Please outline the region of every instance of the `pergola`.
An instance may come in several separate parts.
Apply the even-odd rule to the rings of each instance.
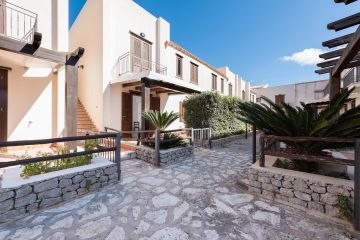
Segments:
[[[42,33],[34,32],[33,40],[32,43],[28,43],[21,41],[2,35],[0,35],[0,49],[6,51],[48,61],[57,64],[56,70],[60,69],[60,67],[65,66],[65,76],[66,80],[65,95],[65,129],[64,136],[77,136],[77,112],[78,90],[78,65],[79,59],[83,56],[85,49],[80,47],[75,50],[71,53],[57,51],[40,47],[42,39]]]
[[[331,49],[333,48],[337,48],[340,46],[346,45],[345,47],[331,51],[320,55],[320,58],[327,60],[316,65],[322,69],[314,71],[319,74],[323,74],[330,73],[330,99],[332,99],[336,94],[340,92],[341,84],[341,75],[342,71],[346,69],[355,67],[360,66],[360,25],[354,33],[348,34],[329,40],[323,42],[322,45]],[[339,31],[353,27],[360,24],[360,12],[344,18],[333,22],[328,24],[327,27],[330,30]],[[333,0],[337,3],[350,4],[358,0]]]

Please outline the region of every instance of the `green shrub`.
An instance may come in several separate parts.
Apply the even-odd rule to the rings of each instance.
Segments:
[[[84,155],[70,158],[65,158],[35,163],[25,164],[22,172],[20,176],[25,178],[32,176],[61,170],[76,167],[91,164],[92,154],[88,154]],[[36,155],[36,157],[42,157],[55,155],[59,155],[68,154],[74,152],[67,149],[62,149],[55,153],[47,153],[39,151]],[[95,140],[86,140],[84,146],[85,151],[94,150],[98,146],[98,142],[95,138]],[[26,154],[26,155],[20,157],[18,160],[28,159],[32,158],[31,156]]]
[[[244,132],[245,128],[245,124],[236,117],[236,114],[241,100],[235,97],[223,96],[217,92],[205,92],[198,94],[194,94],[186,98],[183,104],[185,110],[184,119],[187,128],[212,128],[212,137],[216,139],[217,138],[225,137]]]

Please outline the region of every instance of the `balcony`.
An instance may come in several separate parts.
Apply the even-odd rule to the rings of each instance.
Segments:
[[[37,31],[37,14],[18,6],[8,2],[0,2],[0,34],[8,37],[14,39],[24,42],[31,43],[33,39],[34,32]]]
[[[144,58],[141,58],[129,52],[118,58],[115,68],[115,71],[118,76],[120,76],[126,73],[140,73],[146,71],[152,71],[165,76],[167,75],[167,69],[166,67],[156,63]]]

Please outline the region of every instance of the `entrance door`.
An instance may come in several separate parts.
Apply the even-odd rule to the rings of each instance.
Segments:
[[[132,95],[129,93],[122,92],[122,131],[132,131]],[[123,134],[124,137],[130,137],[133,135],[129,134]]]
[[[0,141],[6,141],[7,139],[7,119],[8,99],[8,72],[9,71],[0,69]]]
[[[151,70],[151,44],[142,40],[135,36],[131,35],[131,46],[132,72],[138,73],[147,70]]]
[[[154,111],[160,111],[160,97],[151,97],[150,102],[150,109]],[[150,130],[155,130],[155,126],[154,125],[150,123]]]

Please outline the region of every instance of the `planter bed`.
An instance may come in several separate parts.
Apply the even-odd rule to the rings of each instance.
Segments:
[[[224,147],[224,146],[233,141],[238,140],[244,138],[244,134],[237,134],[239,135],[234,135],[229,137],[221,138],[212,140],[211,138],[210,142],[210,148]]]
[[[264,168],[254,165],[249,170],[249,172],[245,181],[248,186],[249,191],[256,193],[279,202],[322,213],[334,217],[341,217],[339,202],[339,198],[346,199],[353,205],[354,199],[354,185],[353,180],[348,180],[319,175],[272,167],[266,167]]]
[[[172,148],[164,150],[160,150],[160,164],[161,166],[170,164],[176,162],[182,161],[184,157],[188,157],[192,155],[194,150],[193,146],[186,146],[184,147],[180,147]],[[139,146],[136,150],[136,158],[150,163],[155,165],[155,150],[152,148],[143,146]]]
[[[7,167],[1,177],[0,200],[0,223],[6,222],[22,218],[27,214],[52,206],[59,203],[76,197],[118,181],[117,167],[116,164],[100,157],[92,159],[91,164],[33,176],[26,178],[20,178],[21,166]]]

